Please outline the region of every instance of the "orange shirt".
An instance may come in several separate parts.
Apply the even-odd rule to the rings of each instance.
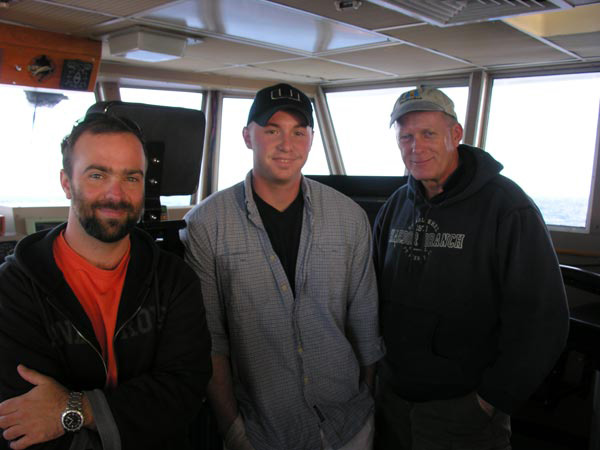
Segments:
[[[92,324],[97,339],[101,347],[103,357],[107,367],[107,374],[106,387],[113,387],[117,386],[117,367],[113,344],[113,340],[120,299],[130,256],[130,245],[117,267],[111,270],[100,269],[90,263],[72,249],[63,237],[64,230],[53,243],[53,252],[56,263],[86,313]]]

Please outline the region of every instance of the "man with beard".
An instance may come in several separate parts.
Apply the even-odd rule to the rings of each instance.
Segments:
[[[71,204],[67,223],[52,230],[43,231],[24,238],[0,269],[0,448],[22,449],[39,443],[45,449],[186,448],[186,428],[201,404],[211,372],[210,344],[198,277],[177,256],[161,251],[147,234],[135,227],[140,217],[144,199],[144,178],[147,162],[140,133],[135,124],[120,118],[103,114],[90,114],[62,142],[63,168],[60,174],[61,185]]]

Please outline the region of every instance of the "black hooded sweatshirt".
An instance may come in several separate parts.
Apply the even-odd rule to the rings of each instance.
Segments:
[[[138,229],[132,230],[130,258],[119,306],[114,342],[118,371],[118,387],[105,390],[106,366],[91,323],[54,261],[51,243],[65,226],[61,225],[53,230],[40,232],[26,237],[18,243],[14,253],[0,267],[0,401],[25,393],[33,387],[18,376],[16,366],[21,363],[55,379],[70,390],[85,390],[90,400],[103,448],[142,449],[187,449],[187,426],[201,407],[207,383],[211,375],[210,342],[198,277],[180,258],[159,249],[148,234]],[[45,449],[69,449],[71,440],[87,428],[77,433],[70,433],[41,445]],[[0,435],[0,448],[7,448],[7,442]]]
[[[444,191],[430,199],[426,198],[422,183],[412,178],[392,195],[380,211],[374,225],[374,254],[379,283],[381,327],[387,353],[381,364],[380,377],[400,396],[412,402],[455,398],[475,391],[487,402],[509,414],[532,394],[552,368],[564,347],[568,332],[568,313],[565,291],[557,259],[546,227],[539,211],[531,199],[514,182],[499,174],[503,166],[481,149],[460,144],[458,149],[460,164],[444,186]]]

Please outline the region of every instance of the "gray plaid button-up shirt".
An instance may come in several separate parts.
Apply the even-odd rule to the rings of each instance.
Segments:
[[[228,355],[231,361],[235,396],[246,426],[246,432],[256,450],[312,450],[321,448],[320,429],[334,449],[349,441],[361,428],[373,409],[373,401],[366,385],[359,382],[360,367],[371,365],[383,356],[378,324],[377,287],[372,263],[370,226],[365,213],[356,203],[331,188],[303,177],[304,212],[295,278],[296,298],[292,293],[284,270],[272,247],[252,196],[250,173],[245,181],[209,197],[186,215],[187,228],[181,232],[187,259],[200,277],[209,327],[213,342],[213,354]]]

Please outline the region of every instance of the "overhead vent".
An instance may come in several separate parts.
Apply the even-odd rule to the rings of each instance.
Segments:
[[[366,0],[372,3],[393,10],[436,26],[443,27],[487,21],[505,18],[518,15],[539,13],[573,8],[577,1],[555,0]]]

